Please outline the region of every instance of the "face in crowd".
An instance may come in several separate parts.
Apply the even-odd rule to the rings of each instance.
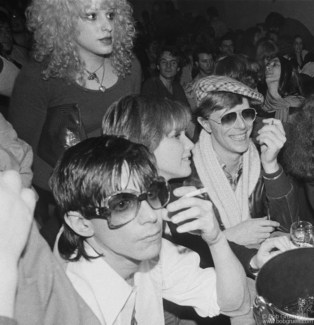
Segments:
[[[230,39],[231,40],[225,39],[227,40],[223,40],[220,46],[220,50],[221,54],[226,56],[235,54],[234,53],[234,45],[232,40]]]
[[[82,57],[90,53],[96,56],[112,54],[114,39],[115,9],[110,6],[109,3],[99,0],[91,0],[89,5],[83,11],[77,22],[77,31],[76,44]]]
[[[214,60],[212,54],[206,53],[201,53],[199,54],[198,55],[198,61],[196,61],[196,64],[198,68],[201,73],[207,76],[212,74],[214,69]]]
[[[243,96],[241,103],[233,107],[220,109],[212,112],[207,119],[199,118],[199,121],[205,130],[211,134],[213,146],[215,150],[220,157],[237,156],[241,155],[248,150],[254,119],[255,121],[256,114],[255,110],[250,107],[248,99]]]
[[[166,51],[165,50],[160,57],[159,63],[157,67],[161,76],[166,79],[174,79],[180,69],[179,66],[179,61],[178,57],[173,56],[170,52]]]
[[[273,82],[279,82],[281,74],[281,65],[280,61],[278,57],[272,59],[266,66],[265,76],[267,84],[268,83]]]

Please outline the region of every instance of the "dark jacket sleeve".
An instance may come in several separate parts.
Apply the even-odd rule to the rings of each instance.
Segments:
[[[279,222],[282,228],[284,228],[288,233],[292,223],[297,220],[299,212],[299,205],[298,205],[296,192],[292,182],[285,173],[281,166],[278,172],[271,174],[267,174],[264,172],[262,172],[263,181],[264,181],[270,216],[271,220],[275,220]]]
[[[254,278],[256,277],[251,273],[249,266],[252,258],[256,254],[258,250],[256,249],[251,249],[241,245],[239,245],[233,242],[229,241],[228,242],[232,250],[237,257],[244,268],[245,272],[246,272],[247,276]]]

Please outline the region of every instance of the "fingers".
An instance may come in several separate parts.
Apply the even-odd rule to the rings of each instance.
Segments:
[[[172,217],[171,220],[173,223],[178,224],[185,222],[189,220],[198,218],[201,213],[200,209],[197,207],[191,207],[190,209],[180,212]]]
[[[256,139],[260,145],[265,145],[268,147],[266,148],[271,148],[276,151],[282,148],[284,145],[286,141],[286,138],[283,136],[278,136],[271,132],[265,132],[256,137]]]
[[[264,226],[260,228],[261,232],[264,233],[270,233],[268,234],[272,233],[275,229],[276,228],[268,226]]]
[[[192,232],[195,234],[200,231],[200,223],[198,219],[195,219],[191,221],[183,224],[177,227],[177,232],[181,233]]]
[[[276,237],[270,238],[264,241],[262,244],[260,249],[261,249],[266,252],[269,252],[274,249],[277,249],[282,252],[290,249],[291,247],[289,238],[285,236],[279,236],[281,237]]]
[[[191,186],[181,186],[183,187],[176,188],[173,192],[174,195],[178,197],[180,197],[185,195],[197,189],[195,188],[197,187]]]
[[[265,218],[261,218],[251,219],[249,220],[253,222],[257,225],[263,227],[271,227],[275,228],[280,226],[280,223],[276,221],[266,219],[267,217]]]
[[[278,139],[280,142],[284,143],[286,142],[286,138],[284,129],[282,124],[279,120],[273,119],[266,119],[262,121],[266,124],[258,131],[259,136],[257,137],[257,141],[259,137],[260,136],[264,134],[269,134],[271,137],[272,138]]]
[[[167,208],[168,212],[174,212],[182,209],[186,209],[194,206],[198,206],[201,209],[207,211],[212,211],[212,202],[195,197],[188,198],[182,197],[181,198],[169,204],[168,204]]]
[[[263,119],[263,122],[265,125],[262,129],[267,126],[272,126],[272,129],[277,129],[284,135],[285,135],[285,131],[281,121],[277,119],[271,118],[267,119]]]

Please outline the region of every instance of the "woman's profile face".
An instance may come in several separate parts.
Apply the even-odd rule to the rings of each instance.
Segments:
[[[266,82],[271,82],[278,81],[279,83],[281,72],[281,65],[280,61],[278,57],[277,57],[273,59],[266,65],[265,78],[266,76]]]
[[[157,148],[153,152],[155,156],[159,175],[164,177],[167,180],[178,178],[186,177],[191,174],[191,151],[194,146],[192,142],[187,137],[184,130],[177,130],[174,128],[171,132],[162,139]]]
[[[83,58],[87,55],[107,55],[112,53],[114,38],[114,29],[115,9],[110,7],[104,8],[101,4],[101,0],[91,0],[90,5],[84,11],[81,17],[79,17],[77,25],[78,34],[75,40],[80,54]]]

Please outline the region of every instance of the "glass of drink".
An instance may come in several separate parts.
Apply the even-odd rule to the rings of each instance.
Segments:
[[[314,246],[313,233],[313,225],[309,222],[300,220],[293,223],[290,228],[290,237],[293,244],[298,247],[312,247]]]

